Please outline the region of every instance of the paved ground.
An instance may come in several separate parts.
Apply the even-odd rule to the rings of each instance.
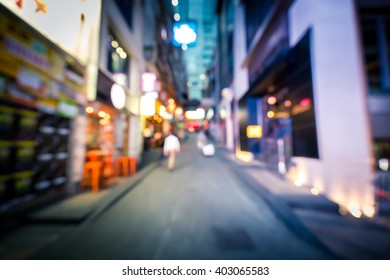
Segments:
[[[239,177],[235,175],[226,159],[218,156],[210,158],[203,157],[196,148],[192,138],[184,144],[175,169],[172,173],[167,170],[164,163],[151,169],[134,187],[121,194],[115,202],[110,204],[99,213],[95,213],[80,225],[46,224],[31,225],[18,232],[19,240],[31,232],[35,232],[35,249],[25,250],[23,258],[42,259],[328,259],[336,257],[323,247],[305,239],[290,230],[261,196],[246,186]],[[16,239],[3,240],[3,247],[7,247],[6,243]],[[12,258],[11,249],[7,255]],[[103,202],[106,196],[101,194]]]
[[[321,196],[313,197],[306,188],[295,188],[259,163],[246,164],[235,160],[231,153],[218,149],[216,157],[204,158],[195,147],[194,138],[185,142],[174,171],[169,173],[164,164],[152,163],[130,178],[120,180],[117,185],[97,194],[85,193],[31,215],[28,224],[11,234],[0,239],[0,258],[5,259],[345,259],[390,259],[390,231],[372,221],[356,219],[338,214],[338,206]]]
[[[251,163],[249,164],[239,163],[233,159],[232,154],[226,157],[234,161],[234,165],[237,166],[234,170],[255,192],[259,194],[265,199],[276,214],[290,229],[311,242],[325,246],[337,256],[343,259],[360,259],[364,260],[381,259],[390,259],[390,229],[388,217],[376,217],[373,219],[357,219],[349,215],[344,216],[340,214],[338,205],[330,201],[323,196],[313,196],[310,192],[309,188],[297,187],[282,178],[278,175],[268,170],[264,165]]]

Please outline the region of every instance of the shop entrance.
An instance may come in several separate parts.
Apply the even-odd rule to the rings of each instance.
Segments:
[[[98,191],[102,188],[105,188],[117,182],[118,176],[122,176],[120,159],[125,157],[128,153],[128,143],[129,127],[127,115],[116,109],[101,102],[96,101],[90,104],[86,109],[88,114],[87,123],[87,134],[86,145],[87,147],[83,178],[81,186],[82,192],[86,187],[90,187],[94,191]]]

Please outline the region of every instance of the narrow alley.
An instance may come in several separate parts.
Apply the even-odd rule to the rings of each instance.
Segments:
[[[36,259],[326,259],[335,257],[327,251],[306,241],[291,231],[278,218],[260,196],[252,192],[232,171],[230,166],[222,156],[204,157],[196,147],[195,139],[192,135],[184,144],[173,172],[168,172],[164,160],[130,191],[126,193],[114,204],[92,220],[63,231],[59,238],[45,246],[41,245],[40,249],[25,257]],[[51,231],[62,228],[59,224],[54,224]],[[47,230],[48,224],[34,225]],[[27,230],[21,237],[28,242],[24,235],[29,234]]]

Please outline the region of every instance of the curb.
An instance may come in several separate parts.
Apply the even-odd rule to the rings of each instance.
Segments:
[[[91,211],[92,213],[87,217],[83,223],[87,223],[95,220],[99,218],[102,214],[108,210],[121,199],[129,192],[135,188],[138,184],[142,182],[148,174],[160,165],[160,161],[150,163],[145,166],[134,175],[131,177],[125,180],[115,187],[122,190],[118,191],[113,190],[113,194],[109,197],[103,200],[103,202],[98,207]]]
[[[90,219],[94,219],[106,211],[123,196],[143,180],[145,176],[155,168],[157,162],[150,162],[136,173],[129,177],[123,177],[120,181],[110,185],[105,191],[107,193],[102,197],[97,199],[84,209],[80,208],[77,211],[78,205],[70,206],[65,206],[64,210],[58,212],[75,211],[73,214],[67,215],[57,214],[49,215],[45,214],[41,215],[39,211],[28,215],[23,218],[24,221],[29,224],[68,224],[79,225]],[[80,197],[88,193],[80,193],[63,199],[40,210],[43,211],[50,210],[56,212],[56,206],[65,203],[69,200],[76,199],[79,195]],[[59,206],[59,210],[63,207]]]
[[[134,175],[117,185],[110,195],[106,198],[102,200],[100,204],[95,209],[91,211],[90,215],[83,221],[73,230],[66,235],[64,235],[53,243],[50,243],[45,246],[32,254],[26,259],[35,260],[39,260],[46,259],[50,256],[51,252],[55,247],[54,251],[61,251],[67,243],[72,242],[73,238],[85,229],[89,224],[94,222],[99,218],[129,192],[132,190],[149,175],[149,173],[159,166],[160,161],[156,161],[149,164],[140,170]]]

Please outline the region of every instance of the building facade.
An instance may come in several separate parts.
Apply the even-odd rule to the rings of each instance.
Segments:
[[[30,2],[1,1],[0,8],[1,16],[0,67],[1,145],[2,169],[0,173],[0,218],[5,219],[22,211],[62,197],[74,192],[75,182],[81,181],[85,151],[85,132],[78,129],[79,119],[83,118],[90,94],[94,94],[94,86],[96,77],[91,70],[96,62],[99,36],[101,4],[99,0],[86,2],[72,1],[66,3],[69,13],[64,13],[65,6],[48,0],[46,3]],[[54,24],[59,21],[68,23],[61,26]]]
[[[1,1],[0,71],[1,131],[9,131],[1,136],[1,159],[5,166],[0,173],[0,218],[9,216],[44,203],[83,191],[85,186],[91,187],[92,168],[100,168],[97,188],[109,183],[109,179],[118,175],[114,170],[119,157],[132,157],[139,161],[143,144],[140,105],[142,74],[147,70],[144,55],[144,9],[144,1],[137,0],[127,1],[105,0],[97,1],[67,1],[66,7],[55,1],[48,1],[40,5],[35,1]]]
[[[173,28],[175,8],[170,1],[153,1],[149,0],[144,2],[145,10],[144,23],[145,27],[148,32],[144,32],[144,48],[146,71],[152,73],[156,76],[157,82],[155,92],[155,100],[151,100],[151,106],[155,107],[154,111],[143,115],[142,118],[144,131],[145,149],[152,147],[161,147],[165,136],[172,127],[182,137],[183,128],[181,122],[183,111],[179,114],[176,114],[176,109],[182,110],[184,103],[188,100],[187,87],[187,76],[182,49],[174,46],[172,43],[173,37]],[[149,94],[147,92],[143,92],[144,96]]]
[[[388,161],[388,126],[387,85],[388,39],[387,26],[388,4],[384,1],[319,1],[296,0],[292,1],[234,1],[234,24],[233,55],[226,50],[220,50],[219,56],[224,57],[229,55],[234,57],[233,78],[220,88],[228,87],[232,94],[233,147],[241,154],[247,154],[265,163],[270,167],[283,174],[297,186],[309,186],[316,193],[322,193],[356,216],[372,216],[375,210],[374,174],[380,159]],[[220,35],[228,39],[228,35],[221,31]]]

